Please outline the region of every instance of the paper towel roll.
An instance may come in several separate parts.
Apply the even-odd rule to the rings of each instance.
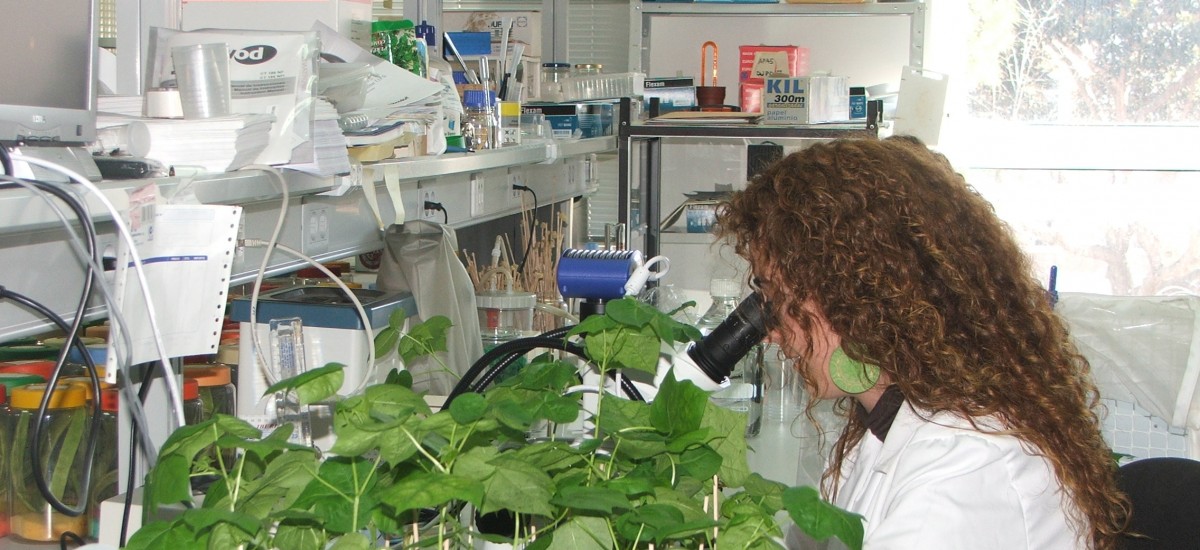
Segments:
[[[147,91],[145,95],[145,116],[155,118],[182,118],[183,114],[179,92],[177,89],[158,89]]]

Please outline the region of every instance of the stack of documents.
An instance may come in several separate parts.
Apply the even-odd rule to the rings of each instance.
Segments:
[[[348,143],[339,125],[339,116],[334,106],[323,98],[317,98],[315,112],[314,129],[312,139],[300,147],[311,149],[311,154],[302,150],[297,150],[297,156],[311,156],[313,162],[288,164],[281,167],[324,177],[350,174],[351,167],[347,150]]]
[[[253,163],[268,144],[274,116],[263,114],[253,114],[201,119],[134,119],[128,123],[129,139],[128,150],[132,155],[156,160],[169,167],[197,167],[209,172],[223,172],[236,170]]]

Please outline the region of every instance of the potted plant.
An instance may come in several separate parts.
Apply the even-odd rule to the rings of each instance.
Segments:
[[[411,386],[411,377],[402,371],[334,405],[335,445],[323,459],[312,449],[288,443],[289,426],[265,435],[244,422],[226,415],[176,431],[165,444],[145,486],[149,518],[161,504],[191,502],[190,475],[216,476],[203,502],[170,520],[148,522],[131,539],[127,548],[278,548],[282,549],[467,548],[484,541],[529,549],[702,548],[778,548],[783,533],[775,517],[783,511],[815,539],[837,536],[852,548],[861,548],[861,518],[824,503],[811,487],[789,488],[748,471],[744,415],[712,405],[704,390],[668,376],[650,404],[598,393],[588,411],[583,410],[577,365],[545,354],[482,394],[465,393],[436,413]],[[608,303],[605,315],[590,317],[569,331],[567,338],[581,338],[591,366],[602,374],[617,368],[654,372],[662,344],[698,338],[696,330],[630,298]],[[403,317],[397,314],[376,342],[387,351],[397,348],[406,360],[444,350],[447,320],[438,317],[400,333]],[[330,397],[341,384],[341,365],[329,365],[282,382],[268,391],[294,391],[303,403],[316,403]],[[577,423],[582,417],[590,428],[574,439],[530,437],[533,427]],[[228,465],[219,453],[202,453],[211,446],[237,450],[238,458]],[[503,533],[484,533],[477,518],[500,522]]]

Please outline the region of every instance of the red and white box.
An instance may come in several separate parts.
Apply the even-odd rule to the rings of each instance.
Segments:
[[[809,72],[809,48],[790,45],[775,46],[767,45],[741,45],[739,49],[739,65],[740,109],[745,112],[762,112],[761,99],[764,80],[767,76],[807,76]]]

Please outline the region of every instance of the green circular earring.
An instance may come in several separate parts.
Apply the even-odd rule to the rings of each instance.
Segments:
[[[829,374],[834,385],[848,394],[861,394],[874,386],[880,377],[880,370],[878,366],[864,363],[849,357],[840,347],[835,349],[831,357],[829,367]]]

